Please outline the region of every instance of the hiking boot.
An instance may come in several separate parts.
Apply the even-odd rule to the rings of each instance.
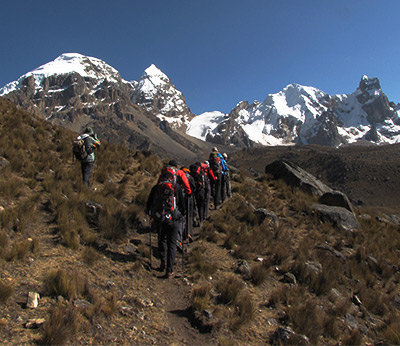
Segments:
[[[160,266],[157,268],[155,269],[160,272],[161,272],[165,270],[165,263],[163,262],[161,262]]]
[[[174,276],[174,272],[169,272],[167,271],[166,273],[162,278],[166,279],[173,278]]]

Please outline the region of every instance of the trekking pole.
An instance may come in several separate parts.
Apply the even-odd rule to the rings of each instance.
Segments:
[[[185,249],[184,246],[185,242],[184,235],[182,237],[182,278],[184,275],[184,253]],[[182,221],[183,223],[183,218]]]
[[[149,217],[149,221],[150,225],[149,230],[149,235],[150,251],[150,269],[152,269],[152,239],[151,235],[152,231],[152,220],[150,215]]]

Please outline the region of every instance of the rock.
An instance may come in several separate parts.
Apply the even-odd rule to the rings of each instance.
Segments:
[[[293,273],[287,272],[289,273],[285,273],[283,278],[282,281],[286,283],[293,284],[295,285],[297,282],[295,275]]]
[[[85,204],[86,214],[86,218],[89,224],[93,226],[98,226],[99,218],[99,216],[103,209],[103,207],[101,204],[91,201],[86,201]]]
[[[35,319],[29,319],[24,325],[25,328],[30,329],[36,329],[38,328],[45,323],[45,319],[43,318],[39,318]]]
[[[304,270],[305,268],[304,275],[304,280],[307,281],[312,282],[322,273],[323,269],[321,263],[320,263],[316,261],[306,261],[304,264]]]
[[[322,221],[326,221],[331,223],[335,226],[343,230],[350,231],[357,230],[361,228],[360,224],[357,219],[353,213],[346,209],[341,207],[329,206],[321,204],[313,204],[312,206],[315,211],[317,211],[320,216]]]
[[[249,265],[247,261],[245,260],[241,260],[238,265],[237,270],[242,276],[245,280],[249,280],[251,277],[251,270]]]
[[[311,195],[321,196],[325,193],[333,191],[330,188],[312,175],[293,163],[288,162],[290,161],[277,160],[270,164],[265,167],[265,173],[270,174],[276,179],[280,179],[284,180],[287,184],[292,186],[299,187],[302,191]]]
[[[310,345],[310,342],[308,338],[304,335],[297,334],[289,327],[278,327],[273,334],[271,334],[269,339],[269,343],[274,346],[287,345]]]
[[[259,208],[254,211],[254,212],[258,217],[261,223],[265,220],[267,219],[272,221],[272,222],[276,224],[278,220],[278,218],[274,212],[270,211],[268,211],[264,208]]]
[[[29,308],[34,309],[38,307],[38,303],[40,298],[40,296],[38,293],[34,292],[29,292],[28,295],[26,307]]]
[[[0,167],[4,167],[8,166],[10,162],[6,159],[4,157],[0,157]]]
[[[354,209],[348,197],[343,193],[339,191],[330,191],[332,192],[327,192],[322,195],[319,199],[319,203],[326,205],[333,206],[342,207],[348,210],[354,214]]]
[[[73,303],[74,306],[79,308],[84,309],[88,308],[91,304],[89,301],[82,299],[77,299],[79,300],[74,300]]]

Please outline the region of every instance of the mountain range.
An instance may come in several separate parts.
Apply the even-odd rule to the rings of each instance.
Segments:
[[[9,99],[26,110],[33,112],[54,123],[78,132],[88,125],[93,126],[99,135],[111,141],[123,143],[135,148],[154,151],[163,156],[175,156],[179,159],[187,161],[206,154],[212,146],[219,145],[226,151],[233,151],[238,148],[265,146],[317,144],[334,147],[355,143],[392,144],[400,141],[400,105],[390,102],[382,90],[378,79],[362,76],[358,88],[352,94],[330,95],[314,87],[291,84],[278,93],[267,95],[263,102],[240,101],[228,115],[215,110],[198,115],[193,114],[187,104],[183,93],[176,88],[169,77],[154,65],[147,68],[138,81],[127,81],[120,77],[120,73],[102,60],[75,53],[67,53],[24,75],[0,89],[0,95]]]

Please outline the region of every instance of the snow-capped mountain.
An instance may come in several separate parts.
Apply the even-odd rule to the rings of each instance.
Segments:
[[[295,84],[291,84],[278,93],[268,95],[262,103],[256,102],[250,106],[247,102],[241,102],[227,116],[220,113],[205,113],[192,120],[188,127],[188,133],[198,138],[216,143],[227,144],[233,143],[237,146],[271,145],[316,144],[328,145],[336,147],[345,144],[366,141],[378,144],[400,142],[400,107],[390,103],[382,90],[378,79],[362,76],[359,86],[354,93],[341,95],[330,95],[313,87],[308,87]],[[201,132],[196,128],[201,124]]]
[[[166,121],[176,127],[180,127],[187,124],[194,115],[191,112],[186,103],[185,97],[183,95],[172,83],[170,79],[159,69],[153,64],[148,68],[146,69],[138,82],[134,82],[134,91],[132,101],[137,104],[156,114],[161,120]]]
[[[338,147],[345,144],[366,141],[378,144],[400,142],[400,105],[391,104],[383,92],[378,79],[362,76],[359,86],[353,94],[330,95],[314,87],[291,84],[278,93],[267,95],[264,101],[250,104],[246,101],[241,102],[228,114],[209,112],[196,116],[192,114],[183,95],[163,72],[154,65],[147,68],[138,81],[127,81],[121,78],[120,73],[102,60],[73,53],[68,53],[22,76],[17,80],[0,89],[0,96],[5,96],[22,107],[38,114],[52,122],[79,132],[88,124],[94,125],[107,138],[125,142],[135,147],[147,149],[157,147],[161,153],[167,150],[174,152],[176,142],[189,156],[212,143],[240,148],[255,146],[316,144]]]
[[[39,115],[56,124],[78,132],[88,125],[93,126],[100,136],[108,140],[125,143],[136,148],[156,151],[163,155],[177,155],[176,158],[193,156],[207,146],[200,141],[187,136],[184,131],[173,130],[187,123],[193,115],[187,106],[182,93],[176,89],[169,78],[154,65],[146,69],[139,81],[127,81],[121,78],[120,73],[102,60],[75,53],[67,53],[46,64],[39,67],[0,89],[0,96],[6,97],[23,108]]]

